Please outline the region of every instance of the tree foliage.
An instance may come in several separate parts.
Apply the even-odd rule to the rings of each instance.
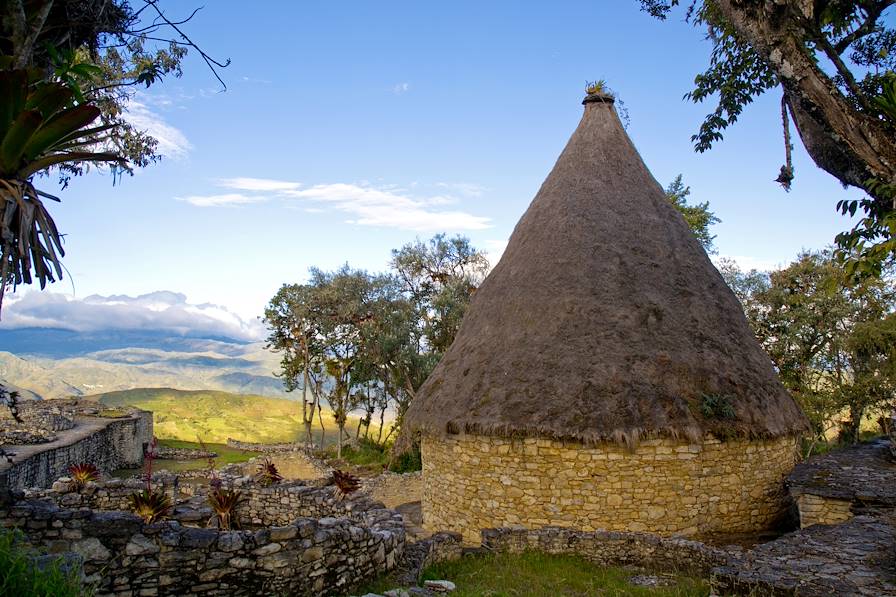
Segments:
[[[841,439],[852,442],[858,440],[860,422],[871,410],[896,406],[896,314],[896,289],[884,278],[867,278],[855,284],[845,284],[837,263],[830,251],[805,253],[786,268],[768,273],[753,271],[744,273],[732,262],[723,262],[719,269],[742,303],[748,320],[762,345],[773,361],[783,383],[799,402],[810,419],[817,439],[823,439],[826,432],[839,424]]]
[[[665,191],[667,197],[671,204],[679,211],[706,252],[712,254],[717,252],[714,245],[715,235],[711,234],[710,227],[722,221],[709,209],[709,203],[705,202],[691,205],[687,203],[687,198],[690,194],[690,187],[684,185],[682,181],[682,175],[679,174],[669,185]]]
[[[134,6],[124,0],[8,0],[0,10],[0,137],[3,148],[0,163],[0,305],[5,287],[37,280],[42,287],[61,278],[62,236],[40,198],[59,199],[35,188],[32,180],[52,170],[59,174],[63,187],[93,164],[107,164],[116,175],[158,160],[157,141],[127,121],[127,107],[137,87],[148,87],[169,74],[180,76],[180,66],[188,48],[197,51],[220,81],[215,69],[228,64],[214,60],[192,42],[181,28],[197,11],[180,20],[169,18],[156,0],[143,0]]]
[[[748,0],[639,0],[644,11],[665,20],[677,5],[686,3],[685,18],[704,31],[713,46],[708,68],[696,76],[694,89],[685,96],[694,102],[713,101],[717,103],[693,137],[696,150],[703,152],[722,139],[725,130],[737,121],[745,107],[769,89],[781,89],[785,160],[777,180],[788,189],[794,176],[790,155],[791,145],[789,127],[792,118],[804,146],[816,164],[847,186],[854,186],[867,192],[868,199],[841,202],[837,208],[845,214],[863,210],[864,216],[854,228],[837,236],[838,257],[846,263],[849,274],[880,275],[881,264],[896,253],[896,201],[896,73],[896,30],[893,26],[894,0],[817,0],[813,2]]]
[[[466,238],[438,235],[426,242],[418,241],[393,251],[392,271],[381,275],[344,267],[332,273],[312,268],[308,283],[284,285],[272,299],[265,312],[269,348],[281,354],[281,374],[287,391],[303,391],[303,419],[309,443],[315,411],[320,418],[322,401],[330,404],[339,429],[339,455],[343,439],[349,437],[344,428],[350,411],[361,410],[362,416],[354,436],[358,438],[363,427],[367,439],[374,414],[378,411],[381,424],[376,441],[387,442],[399,426],[410,401],[454,338],[470,298],[488,270],[488,263],[482,252],[474,248]],[[388,408],[393,408],[396,422],[384,438],[383,421]]]

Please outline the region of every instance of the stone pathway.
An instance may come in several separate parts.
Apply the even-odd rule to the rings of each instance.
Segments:
[[[797,465],[787,479],[787,483],[792,495],[810,494],[826,498],[843,500],[866,506],[896,507],[896,463],[890,457],[890,440],[879,439],[874,441],[836,450],[824,455],[813,457],[806,461]]]
[[[805,597],[875,596],[896,596],[896,515],[890,514],[875,516],[859,516],[839,525],[815,525],[795,532],[772,542],[759,546],[737,558],[729,566],[713,569],[713,585],[718,593],[781,595]]]

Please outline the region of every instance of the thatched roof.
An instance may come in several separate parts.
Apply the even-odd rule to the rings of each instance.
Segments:
[[[709,431],[719,436],[777,437],[807,431],[808,421],[777,378],[770,361],[757,342],[736,299],[684,221],[645,166],[618,119],[610,97],[587,96],[584,116],[558,161],[514,231],[502,259],[474,295],[456,339],[412,403],[406,417],[407,430],[439,434],[464,432],[508,436],[538,436],[594,442],[609,440],[632,443],[646,436],[684,436],[697,440]]]

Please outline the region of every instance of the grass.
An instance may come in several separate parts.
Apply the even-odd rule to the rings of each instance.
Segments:
[[[361,438],[356,446],[343,445],[342,454],[342,461],[356,467],[360,467],[373,471],[388,468],[391,457],[391,444],[377,444],[374,440]],[[418,447],[416,450],[403,454],[395,460],[390,468],[392,472],[401,473],[421,470],[422,464]],[[326,459],[336,459],[336,446],[331,446],[321,455]]]
[[[40,568],[34,565],[29,552],[17,539],[14,532],[0,530],[0,595],[7,595],[19,597],[77,597],[85,594],[76,576],[62,571],[57,563]]]
[[[296,441],[304,435],[301,420],[301,404],[294,401],[253,395],[236,394],[219,391],[188,391],[163,388],[144,388],[93,395],[85,398],[97,401],[112,411],[117,407],[132,406],[153,412],[155,435],[160,438],[192,442],[201,436],[203,441],[223,444],[229,438],[248,442],[275,443]],[[336,428],[331,411],[324,411],[325,439],[329,444],[336,440]],[[319,441],[321,432],[316,419],[313,430],[315,441]],[[350,430],[357,422],[357,418],[349,418]]]
[[[710,594],[709,583],[705,580],[679,575],[668,575],[673,584],[663,587],[640,587],[629,583],[629,578],[642,573],[615,567],[601,567],[575,556],[545,554],[537,552],[526,552],[522,554],[493,554],[465,556],[459,560],[435,565],[423,571],[423,580],[450,580],[458,586],[451,597],[489,597],[556,596],[584,597],[593,596],[609,597],[616,596],[651,597],[705,597]],[[385,578],[359,589],[354,593],[382,592],[396,587],[395,582]]]

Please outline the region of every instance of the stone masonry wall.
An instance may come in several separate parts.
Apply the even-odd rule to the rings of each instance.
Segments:
[[[698,542],[679,538],[664,538],[648,533],[637,533],[602,531],[586,532],[557,527],[545,527],[537,530],[502,528],[483,530],[481,534],[483,546],[491,551],[513,553],[519,553],[530,550],[554,554],[577,555],[600,566],[631,566],[657,571],[684,572],[708,576],[714,567],[727,565],[732,555],[724,550]]]
[[[690,445],[667,439],[643,441],[632,453],[615,444],[592,446],[541,439],[510,439],[472,435],[422,438],[424,490],[423,501],[424,526],[428,531],[459,531],[469,543],[479,543],[481,529],[522,525],[526,527],[561,526],[584,530],[647,531],[662,535],[747,532],[769,527],[783,515],[785,503],[784,479],[797,459],[797,441],[793,438],[759,441],[734,440],[723,442],[709,436],[702,444]]]
[[[22,459],[16,459],[10,466],[4,466],[0,472],[0,488],[21,489],[28,487],[50,487],[55,480],[67,474],[69,466],[74,463],[91,463],[104,472],[128,466],[140,466],[143,460],[143,450],[152,440],[152,412],[139,411],[128,417],[116,419],[91,419],[91,421],[100,421],[102,426],[91,434],[73,439],[71,443],[65,442],[61,445],[49,444],[47,448]]]
[[[0,511],[0,527],[23,528],[29,542],[51,553],[73,552],[80,555],[88,582],[95,585],[95,595],[142,596],[307,595],[339,594],[353,585],[391,570],[401,555],[406,539],[400,517],[392,517],[368,527],[360,526],[345,518],[297,519],[290,524],[253,531],[223,531],[183,526],[172,520],[146,526],[136,515],[120,512],[93,512],[89,510],[62,510],[50,502],[24,501]]]
[[[805,528],[817,524],[829,525],[842,523],[853,517],[851,509],[852,501],[828,498],[809,494],[801,494],[796,499],[800,521],[800,528]]]

